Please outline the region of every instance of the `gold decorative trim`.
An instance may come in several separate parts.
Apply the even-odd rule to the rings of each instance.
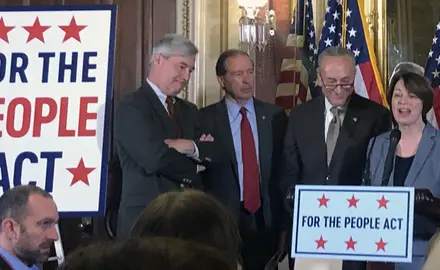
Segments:
[[[183,0],[182,5],[182,25],[183,35],[188,38],[191,38],[189,37],[190,31],[190,0]]]
[[[182,33],[186,38],[190,38],[190,0],[182,0],[182,5],[181,9],[182,15],[182,23],[181,21],[182,29]],[[188,86],[186,86],[183,90],[183,98],[186,100],[188,100],[189,95],[188,90]]]
[[[388,83],[388,61],[387,57],[388,53],[387,54],[388,48],[388,38],[387,7],[387,0],[377,0],[377,4],[375,5],[377,14],[377,18],[378,22],[376,35],[377,43],[377,53],[379,69],[381,74],[383,83],[384,89],[387,89]]]

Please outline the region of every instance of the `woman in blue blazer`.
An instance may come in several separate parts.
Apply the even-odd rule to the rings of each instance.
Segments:
[[[436,197],[440,197],[440,132],[426,120],[426,116],[433,104],[433,91],[428,81],[421,75],[411,72],[398,72],[391,80],[387,98],[396,126],[401,131],[401,138],[397,145],[394,166],[389,179],[388,186],[412,186],[418,189],[428,189]],[[395,270],[417,270],[422,269],[429,240],[436,231],[436,226],[428,220],[422,216],[415,214],[414,219],[413,254],[412,263],[403,263],[395,264]],[[390,131],[370,140],[368,154],[371,150],[369,171],[372,185],[381,185],[385,162],[390,142]]]

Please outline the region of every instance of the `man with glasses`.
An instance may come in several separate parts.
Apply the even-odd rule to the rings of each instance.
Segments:
[[[213,138],[209,135],[200,135],[199,128],[198,110],[195,105],[177,97],[188,83],[195,64],[195,58],[198,52],[197,48],[191,41],[180,35],[174,34],[168,34],[159,40],[153,49],[149,64],[149,74],[144,84],[137,91],[127,94],[119,105],[115,114],[115,139],[123,174],[120,207],[119,205],[117,232],[118,238],[128,236],[132,227],[143,208],[159,194],[188,187],[201,188],[201,181],[199,171],[213,158],[205,153],[215,153],[219,151],[211,150]]]
[[[354,84],[356,72],[354,55],[350,50],[340,47],[329,47],[320,54],[318,60],[318,84],[322,89],[323,95],[303,104],[292,110],[289,121],[284,145],[282,189],[287,193],[291,192],[296,184],[325,185],[361,185],[366,158],[366,152],[370,138],[391,129],[391,114],[386,108],[355,93]],[[352,270],[363,269],[365,264],[353,262],[344,262],[343,268]],[[290,228],[286,231],[291,232]]]

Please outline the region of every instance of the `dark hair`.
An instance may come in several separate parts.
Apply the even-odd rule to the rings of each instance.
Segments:
[[[80,248],[74,251],[68,256],[63,264],[58,267],[58,270],[118,270],[122,269],[127,270],[203,270],[207,269],[214,270],[236,270],[237,266],[229,262],[226,257],[213,248],[205,246],[199,243],[170,238],[153,237],[146,239],[128,239],[123,241],[110,243],[94,243],[86,247]]]
[[[171,192],[163,194],[155,199],[144,209],[136,223],[131,233],[131,237],[147,237],[151,236],[174,237],[199,242],[213,247],[226,252],[233,261],[237,261],[239,257],[241,246],[241,240],[237,226],[232,216],[220,203],[210,196],[202,192],[193,190],[179,192]]]
[[[413,72],[404,71],[402,72],[398,72],[394,74],[389,86],[387,94],[387,101],[391,108],[391,102],[396,84],[401,80],[403,80],[404,85],[408,92],[413,94],[419,98],[422,102],[423,106],[422,111],[422,118],[425,123],[427,122],[426,115],[433,105],[434,93],[429,81],[423,76]]]
[[[50,194],[41,188],[36,186],[30,185],[21,185],[8,190],[0,197],[0,224],[7,218],[13,218],[16,222],[21,223],[24,218],[27,214],[28,203],[30,195],[36,194],[40,195],[46,198],[53,198]]]
[[[219,76],[224,76],[227,72],[227,62],[228,58],[238,56],[247,56],[250,58],[249,54],[244,51],[236,49],[231,49],[224,51],[219,57],[217,61],[215,69],[216,69],[216,75]]]

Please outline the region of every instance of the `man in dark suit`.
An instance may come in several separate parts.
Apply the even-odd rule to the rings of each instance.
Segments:
[[[287,194],[297,184],[326,185],[361,185],[366,161],[366,151],[370,138],[391,129],[391,114],[386,108],[354,93],[354,83],[356,71],[354,54],[349,50],[339,47],[329,47],[319,55],[318,64],[318,84],[322,89],[323,95],[298,106],[291,112],[284,145],[282,190]],[[357,270],[365,268],[365,263],[349,262],[344,262],[343,269]],[[291,233],[291,228],[286,230]]]
[[[203,182],[206,191],[224,204],[232,213],[237,221],[243,242],[242,256],[244,269],[261,270],[270,259],[277,251],[283,212],[283,203],[279,186],[279,167],[285,130],[287,123],[287,116],[281,107],[263,102],[253,98],[254,90],[254,69],[253,64],[248,54],[239,50],[228,50],[221,54],[216,65],[216,72],[219,83],[227,95],[220,102],[201,109],[202,128],[205,133],[210,134],[215,138],[217,146],[227,152],[228,159],[223,163],[209,165],[203,173]]]
[[[192,42],[180,35],[170,34],[162,38],[153,48],[148,78],[141,88],[134,92],[127,95],[120,103],[115,115],[115,139],[123,174],[120,208],[119,206],[117,236],[122,237],[127,236],[139,215],[145,206],[158,195],[173,190],[178,190],[186,186],[201,187],[201,180],[198,174],[201,168],[200,164],[210,159],[206,155],[209,151],[209,145],[213,139],[211,136],[200,136],[198,110],[195,105],[176,97],[187,84],[194,67],[195,60],[198,50]]]

